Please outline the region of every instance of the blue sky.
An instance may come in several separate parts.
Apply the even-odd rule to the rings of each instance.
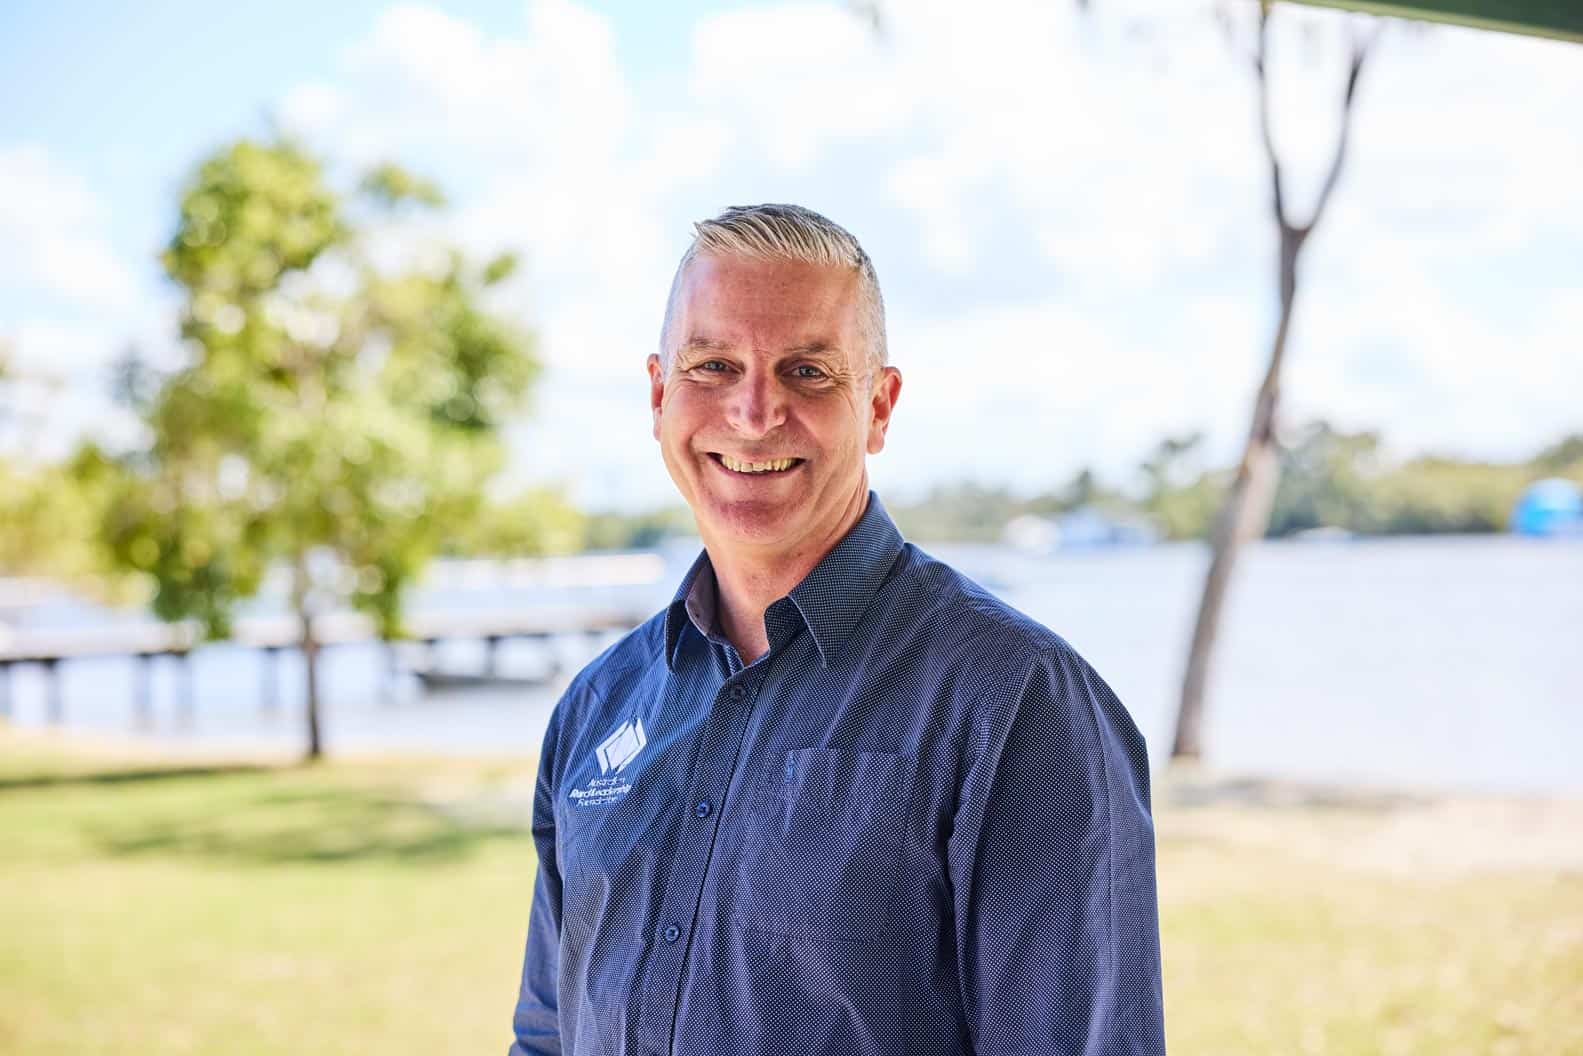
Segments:
[[[560,480],[589,505],[648,505],[673,495],[649,435],[641,361],[652,345],[671,268],[693,220],[740,201],[800,200],[854,229],[877,261],[889,308],[892,356],[906,379],[890,446],[870,467],[881,490],[902,494],[963,477],[1049,488],[1085,463],[1119,479],[1166,430],[1205,429],[1219,458],[1240,439],[1272,319],[1267,176],[1257,146],[1251,79],[1206,5],[1110,2],[1085,21],[1063,3],[897,4],[881,38],[836,4],[376,3],[330,4],[9,4],[0,21],[0,261],[0,330],[40,389],[28,436],[60,451],[85,431],[125,442],[135,434],[104,402],[105,365],[129,341],[174,362],[173,298],[154,261],[187,171],[208,149],[280,122],[350,171],[389,156],[435,175],[453,194],[445,235],[481,252],[515,248],[528,263],[503,306],[537,329],[548,368],[534,414],[513,430],[515,480]],[[1410,31],[1390,28],[1365,71],[1349,170],[1309,251],[1287,386],[1288,422],[1322,414],[1348,426],[1381,428],[1399,448],[1513,458],[1583,423],[1583,127],[1568,110],[1583,93],[1577,47],[1448,28]],[[1282,8],[1275,38],[1277,136],[1300,200],[1310,195],[1331,140],[1346,17]]]

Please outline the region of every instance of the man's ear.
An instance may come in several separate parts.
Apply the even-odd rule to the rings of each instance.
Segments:
[[[650,394],[652,418],[652,432],[657,441],[660,436],[660,424],[665,382],[664,369],[658,354],[649,354],[647,361],[647,368],[650,380]]]
[[[871,415],[867,440],[867,450],[869,454],[877,454],[883,450],[887,430],[902,387],[902,375],[896,367],[884,366],[874,382],[870,396],[870,407]]]

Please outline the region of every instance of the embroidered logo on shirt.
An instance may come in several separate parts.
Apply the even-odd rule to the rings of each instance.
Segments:
[[[619,772],[632,761],[646,744],[646,738],[641,722],[641,718],[621,726],[609,737],[597,747],[596,754],[600,763],[602,773]]]
[[[631,788],[631,783],[619,775],[637,756],[646,744],[646,737],[640,718],[620,726],[596,748],[595,753],[601,769],[601,777],[592,779],[582,788],[573,789],[569,795],[574,804],[580,807],[609,805],[624,797]]]

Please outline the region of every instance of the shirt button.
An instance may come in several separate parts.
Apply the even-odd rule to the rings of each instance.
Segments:
[[[695,816],[701,819],[709,816],[712,810],[711,803],[706,800],[697,802],[694,808],[694,812]]]
[[[734,684],[729,691],[730,698],[734,701],[739,702],[746,698],[747,694],[746,687],[740,684]]]
[[[674,924],[666,927],[663,934],[664,938],[667,943],[674,943],[680,937],[680,929]]]

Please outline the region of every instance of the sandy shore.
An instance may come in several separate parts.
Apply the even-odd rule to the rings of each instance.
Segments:
[[[1419,790],[1350,784],[1328,784],[1220,774],[1200,769],[1168,772],[1158,777],[1154,797],[1159,838],[1186,841],[1209,839],[1251,849],[1270,849],[1339,867],[1398,874],[1451,876],[1493,871],[1583,872],[1583,797]]]
[[[1153,801],[1159,845],[1191,853],[1193,846],[1273,852],[1334,867],[1389,874],[1452,877],[1484,872],[1535,871],[1583,874],[1583,797],[1462,792],[1292,780],[1223,773],[1197,765],[1166,770],[1154,775]],[[531,810],[534,760],[517,755],[422,756],[387,753],[337,754],[340,762],[415,767],[425,772],[424,798],[459,812],[502,820]],[[291,764],[301,758],[295,750],[245,745],[192,745],[178,749],[136,738],[11,726],[0,720],[0,750],[67,758],[72,770],[127,765]]]

